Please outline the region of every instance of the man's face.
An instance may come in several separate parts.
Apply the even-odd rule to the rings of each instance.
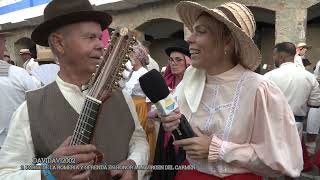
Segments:
[[[10,57],[6,56],[4,56],[3,59],[4,61],[9,62],[11,60]]]
[[[20,55],[23,61],[25,62],[29,60],[30,58],[31,60],[31,55],[27,53],[23,54]]]
[[[299,56],[300,54],[300,56],[304,56],[307,51],[307,48],[303,48],[301,49],[300,50]]]
[[[82,22],[70,25],[68,31],[67,35],[63,36],[64,40],[63,41],[63,48],[64,52],[63,56],[64,62],[60,62],[69,68],[81,73],[85,75],[90,75],[96,71],[96,65],[101,64],[101,58],[100,58],[103,54],[103,44],[101,39],[102,35],[100,24],[93,22]]]

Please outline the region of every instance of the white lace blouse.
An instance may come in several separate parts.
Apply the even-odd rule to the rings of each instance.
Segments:
[[[221,177],[250,172],[262,175],[273,176],[284,174],[295,177],[299,176],[303,167],[302,152],[299,136],[295,124],[293,114],[285,98],[278,87],[260,75],[246,69],[242,65],[237,65],[232,69],[219,75],[213,76],[207,75],[205,71],[196,69],[192,67],[188,68],[182,81],[177,88],[178,102],[181,113],[185,114],[192,127],[198,127],[206,134],[219,142],[222,146],[218,149],[210,145],[208,159],[198,160],[194,160],[188,157],[189,162],[199,171]],[[218,162],[211,162],[214,152],[219,152],[219,158]]]

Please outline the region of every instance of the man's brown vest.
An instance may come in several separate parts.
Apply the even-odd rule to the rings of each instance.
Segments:
[[[79,115],[71,106],[62,94],[56,82],[54,82],[41,89],[27,93],[27,103],[30,122],[30,127],[36,158],[47,157],[56,150],[65,139],[73,134]],[[129,147],[129,142],[135,128],[135,124],[125,99],[121,91],[118,91],[113,93],[109,99],[101,105],[95,132],[95,145],[100,152],[104,154],[104,162],[107,164],[117,164],[127,159]]]

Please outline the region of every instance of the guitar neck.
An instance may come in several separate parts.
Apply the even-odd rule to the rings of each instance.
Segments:
[[[95,126],[96,124],[98,113],[101,103],[100,101],[93,98],[89,96],[86,97],[86,98],[80,114],[74,131],[72,137],[70,145],[90,144]]]
[[[108,48],[103,61],[98,68],[92,78],[90,82],[90,90],[86,98],[75,128],[70,145],[87,144],[91,143],[91,141],[96,124],[97,119],[99,110],[101,104],[109,98],[112,90],[117,88],[118,82],[121,78],[121,73],[124,69],[124,63],[129,59],[128,53],[132,52],[132,45],[136,42],[134,37],[132,33],[127,28],[123,28],[113,34],[111,42],[109,48]]]

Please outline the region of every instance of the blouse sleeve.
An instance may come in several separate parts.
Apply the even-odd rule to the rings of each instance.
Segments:
[[[266,81],[260,84],[257,91],[255,101],[254,118],[253,131],[250,143],[246,144],[237,144],[230,142],[222,141],[219,151],[219,158],[225,162],[234,164],[236,166],[244,167],[253,172],[258,174],[270,176],[275,176],[280,174],[284,174],[293,177],[298,177],[303,167],[303,163],[301,143],[295,123],[293,114],[285,98],[281,92],[280,89],[270,82]],[[209,161],[210,159],[210,155],[215,151],[211,144],[209,154]]]

